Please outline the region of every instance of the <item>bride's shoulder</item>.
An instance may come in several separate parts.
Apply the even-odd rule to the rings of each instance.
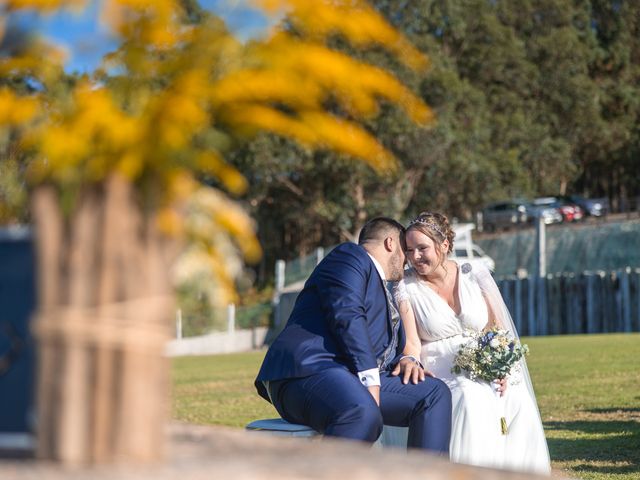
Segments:
[[[473,281],[477,282],[486,276],[491,276],[490,272],[486,266],[479,262],[474,262],[473,264],[468,262],[456,263],[460,273],[460,278],[466,281]]]
[[[406,283],[404,284],[414,283],[418,280],[417,275],[413,267],[410,267],[404,270],[404,274],[402,282]]]
[[[451,261],[459,271],[459,278],[466,281],[473,280],[475,276],[479,273],[478,270],[478,265],[474,265],[468,262],[458,262],[451,260]]]

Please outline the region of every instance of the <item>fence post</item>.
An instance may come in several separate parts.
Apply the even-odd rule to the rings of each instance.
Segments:
[[[515,295],[514,316],[514,322],[518,331],[522,331],[522,279],[516,276],[515,281],[515,290],[514,297]]]
[[[536,333],[540,335],[548,335],[548,329],[547,287],[546,262],[546,225],[542,216],[539,216],[536,225],[536,258],[537,262],[536,269],[536,276],[534,280],[536,288],[536,300],[537,308],[536,317],[537,329]]]
[[[640,269],[634,269],[634,279],[636,298],[635,304],[636,304],[635,312],[636,312],[634,323],[636,331],[640,331]],[[640,203],[639,205],[639,211],[640,209]],[[640,196],[639,199],[640,202]]]
[[[562,293],[563,283],[563,279],[562,275],[550,275],[542,279],[544,285],[543,289],[546,294],[545,303],[548,314],[548,319],[545,324],[549,330],[545,330],[545,334],[557,334],[564,333],[562,324],[563,314],[563,297]]]
[[[324,257],[324,248],[322,247],[318,247],[316,250],[316,265],[320,263]]]
[[[581,334],[585,333],[584,324],[583,320],[585,315],[584,316],[585,294],[586,287],[583,276],[572,274],[570,276],[572,287],[572,297],[571,320],[572,330],[568,333],[574,333]]]
[[[607,275],[605,272],[601,272],[603,281],[602,282],[602,333],[609,333],[615,331],[615,322],[610,321],[612,318],[616,318],[618,313],[615,300],[614,283],[616,280],[615,272],[609,272]]]
[[[607,326],[608,319],[606,316],[609,307],[611,307],[608,302],[608,290],[607,285],[612,282],[607,282],[607,279],[611,279],[611,275],[607,275],[605,271],[598,271],[598,297],[597,312],[598,316],[597,333],[604,333],[608,332],[608,324]]]
[[[181,339],[183,335],[182,334],[182,313],[180,308],[176,310],[176,337],[177,339]]]
[[[630,267],[628,267],[621,272],[620,279],[621,300],[623,327],[623,332],[631,332],[631,309],[630,286],[630,275],[631,271]]]
[[[595,285],[596,275],[585,271],[586,283],[586,312],[587,322],[586,327],[587,333],[595,333]]]
[[[528,289],[527,293],[528,297],[528,335],[534,336],[537,335],[536,323],[536,292],[538,287],[538,283],[535,276],[529,276],[528,279]]]
[[[229,334],[234,333],[235,331],[235,324],[236,308],[235,304],[232,303],[227,305],[227,330]]]
[[[275,265],[275,290],[274,295],[272,300],[273,310],[273,322],[274,326],[278,327],[281,321],[280,308],[280,299],[281,293],[284,287],[285,281],[285,272],[286,264],[284,260],[278,259]]]
[[[546,224],[544,223],[544,219],[540,216],[536,225],[536,248],[537,270],[537,276],[541,278],[546,276]]]
[[[548,277],[538,277],[535,279],[537,286],[537,301],[538,309],[536,318],[537,322],[537,335],[548,335],[548,313],[547,290],[547,285]]]
[[[277,259],[275,266],[275,289],[278,294],[283,290],[285,283],[285,272],[286,262],[281,259]]]

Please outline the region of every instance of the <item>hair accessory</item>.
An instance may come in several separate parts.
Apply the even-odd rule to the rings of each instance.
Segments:
[[[440,227],[433,222],[422,218],[418,217],[412,221],[408,224],[407,230],[413,226],[417,224],[422,225],[434,231],[440,235],[444,239],[446,239],[446,235],[443,232]]]

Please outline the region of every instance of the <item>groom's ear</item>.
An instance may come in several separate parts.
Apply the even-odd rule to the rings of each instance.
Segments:
[[[393,252],[394,250],[394,241],[395,241],[393,237],[386,237],[384,240],[384,245],[385,249],[389,252]]]

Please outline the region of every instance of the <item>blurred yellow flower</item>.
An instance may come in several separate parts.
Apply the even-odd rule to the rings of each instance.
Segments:
[[[429,61],[364,0],[254,0],[255,4],[274,19],[283,15],[294,30],[276,26],[264,37],[242,42],[232,34],[221,20],[208,15],[197,24],[186,22],[181,0],[102,0],[101,21],[121,37],[121,48],[105,57],[104,68],[93,77],[87,76],[70,87],[70,94],[57,94],[56,85],[61,85],[63,52],[40,44],[18,57],[0,59],[0,76],[29,75],[47,86],[38,97],[18,97],[8,88],[0,89],[0,125],[24,125],[22,145],[34,154],[28,170],[32,182],[52,182],[62,189],[77,189],[107,181],[116,172],[138,187],[138,193],[156,213],[158,226],[164,233],[183,236],[191,241],[190,258],[207,259],[196,263],[210,267],[220,298],[233,298],[234,281],[242,270],[242,259],[255,262],[262,253],[251,219],[243,209],[220,190],[201,186],[198,177],[203,174],[216,179],[225,191],[239,195],[250,187],[242,174],[225,161],[225,148],[263,130],[293,139],[306,148],[330,149],[363,161],[381,173],[395,168],[397,159],[358,123],[377,113],[381,99],[400,105],[415,122],[427,125],[434,115],[425,103],[388,72],[330,48],[327,41],[337,35],[356,47],[373,44],[382,46],[411,68],[425,68]],[[86,6],[85,0],[4,0],[7,9],[32,8],[48,11],[64,6]],[[328,113],[327,104],[336,104],[342,116]]]
[[[3,0],[7,9],[22,9],[27,8],[41,10],[53,10],[65,7],[83,8],[86,4],[87,0]]]
[[[39,109],[38,100],[33,97],[22,97],[15,95],[7,86],[0,89],[0,125],[18,125],[29,121],[36,115]]]
[[[203,152],[197,155],[196,164],[196,168],[201,172],[212,175],[219,179],[226,188],[231,192],[235,194],[241,194],[245,192],[248,186],[247,181],[241,173],[233,167],[227,164],[217,152],[211,151]]]

